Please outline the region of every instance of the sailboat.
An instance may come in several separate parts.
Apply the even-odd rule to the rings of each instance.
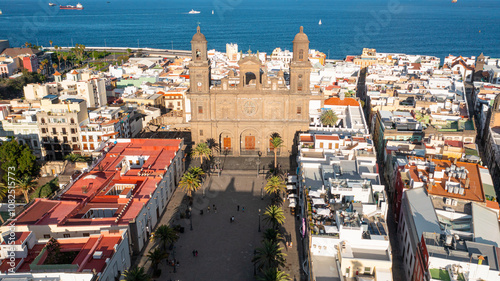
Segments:
[[[321,19],[320,19],[318,24],[321,25],[322,25],[322,23]]]
[[[212,14],[214,14],[214,10],[212,10]]]

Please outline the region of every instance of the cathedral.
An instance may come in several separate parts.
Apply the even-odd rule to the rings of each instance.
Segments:
[[[211,83],[211,73],[210,62],[207,56],[207,40],[198,27],[197,32],[193,37],[191,42],[192,52],[192,60],[189,66],[190,82],[190,89],[188,94],[191,104],[191,126],[192,138],[195,144],[212,139],[219,145],[222,154],[231,156],[250,155],[274,155],[273,147],[270,141],[272,135],[278,133],[283,139],[283,147],[278,149],[279,156],[288,156],[292,151],[292,146],[297,132],[308,130],[309,124],[310,79],[311,65],[308,58],[309,48],[309,41],[301,26],[293,41],[293,58],[290,66],[289,85],[285,82],[284,74],[281,70],[278,75],[268,76],[267,71],[255,53],[241,58],[239,62],[239,75],[234,71],[230,71],[228,76],[222,79],[220,84],[215,85]]]

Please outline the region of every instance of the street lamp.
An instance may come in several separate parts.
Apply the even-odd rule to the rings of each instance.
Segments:
[[[260,218],[261,216],[260,212],[261,214],[261,209],[258,209],[259,215],[259,219],[258,232],[261,232],[261,223],[260,220],[261,222]]]
[[[173,246],[173,257],[174,269],[174,273],[176,273],[176,266],[175,251],[175,246]]]
[[[189,211],[190,226],[190,230],[193,230],[192,219],[192,214],[191,210],[192,212],[192,207],[190,206],[188,207]]]

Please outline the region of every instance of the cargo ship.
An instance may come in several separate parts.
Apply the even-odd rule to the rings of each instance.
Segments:
[[[76,6],[68,5],[64,6],[60,5],[60,9],[75,10],[82,10],[84,9],[82,4],[78,3]]]
[[[49,3],[49,6],[56,6],[56,4],[54,3]]]

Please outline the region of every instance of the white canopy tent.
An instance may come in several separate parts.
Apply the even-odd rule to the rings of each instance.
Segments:
[[[326,204],[325,200],[321,198],[322,199],[318,198],[313,198],[312,201],[312,205],[326,205]]]

